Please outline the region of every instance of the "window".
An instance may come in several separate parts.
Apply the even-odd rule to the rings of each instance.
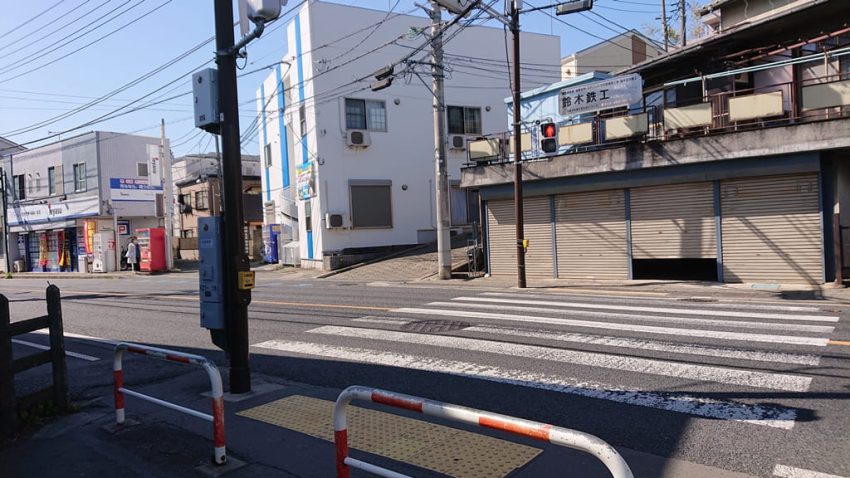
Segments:
[[[148,177],[148,164],[144,162],[140,162],[138,163],[137,164],[137,175],[141,177]]]
[[[85,163],[78,163],[73,165],[74,183],[74,188],[75,192],[82,192],[87,190],[86,166]]]
[[[300,136],[302,137],[307,134],[306,113],[306,108],[303,102],[299,109]]]
[[[477,108],[453,106],[447,106],[448,130],[449,134],[459,134],[478,135],[482,134],[481,108]]]
[[[346,129],[357,129],[383,132],[387,132],[387,121],[385,105],[383,101],[352,99],[345,99]]]
[[[352,228],[392,228],[391,185],[391,181],[375,181],[353,180],[349,182],[352,216]]]
[[[56,181],[55,167],[48,167],[48,175],[47,179],[48,183],[48,192],[50,196],[56,194],[56,186],[55,179]]]
[[[195,209],[201,210],[208,208],[206,191],[197,191],[194,193],[195,199]]]
[[[272,165],[271,145],[270,143],[265,145],[264,150],[264,155],[265,167],[271,167]]]
[[[844,56],[839,57],[839,69],[840,79],[846,79],[850,78],[850,57]]]
[[[15,175],[13,178],[14,198],[18,200],[22,200],[26,199],[25,179],[24,175]]]

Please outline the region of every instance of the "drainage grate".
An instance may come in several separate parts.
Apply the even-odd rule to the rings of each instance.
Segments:
[[[472,324],[460,321],[442,320],[425,320],[423,321],[410,322],[401,326],[401,330],[408,331],[430,333],[434,333],[449,332],[463,329],[471,326]]]

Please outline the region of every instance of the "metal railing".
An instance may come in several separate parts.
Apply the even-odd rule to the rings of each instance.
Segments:
[[[206,358],[201,356],[136,344],[124,343],[118,343],[115,348],[113,365],[116,423],[120,425],[125,423],[125,413],[124,394],[137,398],[208,421],[213,424],[213,435],[214,449],[213,462],[217,465],[224,465],[226,461],[226,452],[224,426],[224,412],[223,387],[221,378],[218,368]],[[204,368],[209,376],[211,384],[212,415],[204,413],[131,390],[124,387],[122,360],[124,351],[178,363],[198,365]]]
[[[337,478],[350,478],[350,468],[354,468],[387,478],[411,478],[405,475],[348,456],[347,407],[352,400],[361,400],[420,413],[425,415],[506,432],[551,443],[560,446],[576,449],[593,455],[603,463],[615,478],[634,478],[628,465],[618,452],[606,442],[595,436],[578,431],[513,417],[378,389],[359,386],[351,386],[341,392],[335,404],[333,414],[334,436],[336,448],[336,460]]]

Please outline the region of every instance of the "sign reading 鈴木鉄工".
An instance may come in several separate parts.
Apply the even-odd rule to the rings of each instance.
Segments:
[[[584,84],[573,87],[562,89],[559,95],[559,114],[563,116],[597,111],[626,106],[640,102],[642,98],[642,78],[637,73]]]

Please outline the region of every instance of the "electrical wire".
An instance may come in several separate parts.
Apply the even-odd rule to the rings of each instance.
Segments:
[[[106,0],[106,1],[74,20],[58,28],[47,30],[47,28],[60,20],[66,19],[67,12],[59,15],[51,21],[45,24],[40,26],[40,30],[45,30],[50,32],[43,36],[34,39],[31,34],[24,35],[17,39],[12,41],[6,42],[0,47],[1,52],[23,41],[27,42],[26,46],[0,57],[2,59],[19,52],[39,42],[43,39],[59,32],[97,9],[112,0]],[[72,7],[72,11],[76,11],[92,0],[85,0],[84,2]]]
[[[38,14],[14,27],[2,34],[0,34],[0,39],[4,38],[10,34],[31,23],[31,22],[40,18],[51,10],[58,6],[60,4],[64,2],[64,0],[59,0],[59,1]]]

